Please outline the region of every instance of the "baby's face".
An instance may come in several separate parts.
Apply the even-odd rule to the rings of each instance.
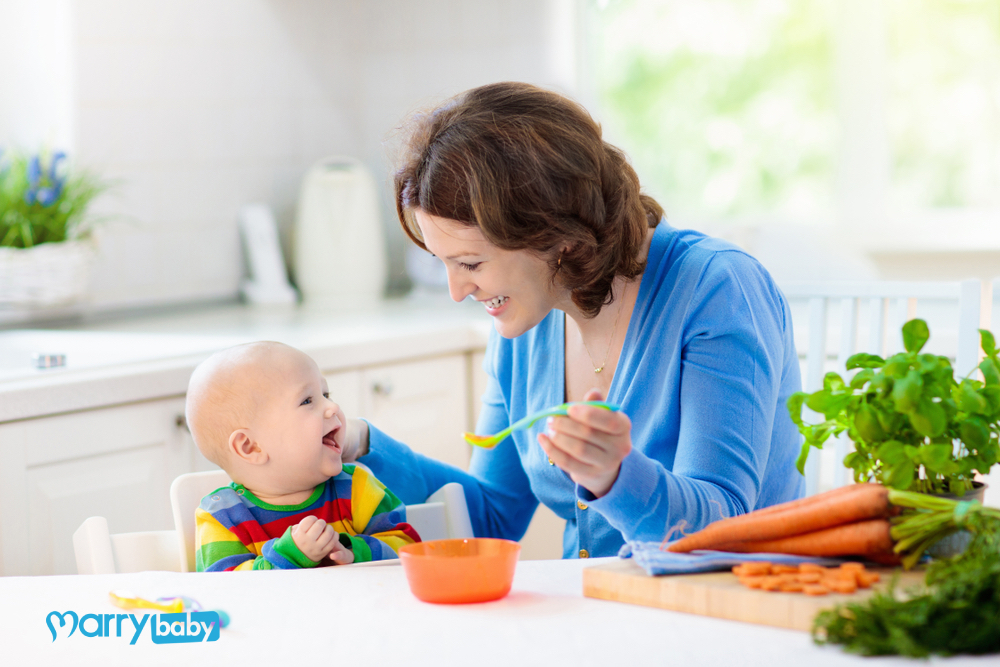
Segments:
[[[267,473],[269,482],[285,493],[297,492],[312,488],[342,471],[341,454],[345,436],[346,418],[339,405],[329,399],[327,384],[314,361],[306,355],[294,349],[284,349],[276,356],[274,365],[268,374],[270,386],[262,388],[267,392],[267,401],[253,421],[251,428],[252,436],[268,455]]]

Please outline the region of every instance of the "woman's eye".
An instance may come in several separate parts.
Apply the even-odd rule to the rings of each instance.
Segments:
[[[459,266],[462,268],[469,271],[475,271],[479,267],[481,263],[479,262],[471,264],[459,262]]]

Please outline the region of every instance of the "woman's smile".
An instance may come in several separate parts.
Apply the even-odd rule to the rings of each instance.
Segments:
[[[490,315],[495,317],[501,313],[509,300],[509,297],[505,296],[499,296],[481,301]]]

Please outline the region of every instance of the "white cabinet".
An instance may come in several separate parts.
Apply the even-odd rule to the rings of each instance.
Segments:
[[[362,401],[361,414],[385,433],[407,444],[415,451],[464,469],[468,467],[469,447],[462,438],[462,433],[470,428],[468,420],[470,397],[467,375],[467,361],[464,353],[368,368],[362,372]]]
[[[183,423],[184,402],[182,397],[0,424],[0,573],[5,575],[76,574],[71,535],[88,516],[105,515],[112,532],[170,529],[173,524],[169,503],[169,485],[176,475],[206,466]]]

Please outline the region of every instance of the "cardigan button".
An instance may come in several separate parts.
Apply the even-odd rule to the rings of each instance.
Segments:
[[[583,502],[579,500],[578,499],[577,505],[580,510],[584,510],[588,509],[588,505]]]
[[[579,556],[582,560],[583,559],[589,558],[589,552],[585,549],[581,549],[579,552]]]

